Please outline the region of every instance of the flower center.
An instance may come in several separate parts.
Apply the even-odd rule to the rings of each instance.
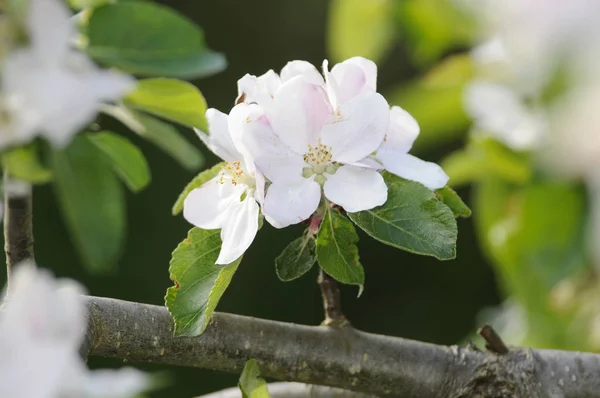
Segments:
[[[252,178],[245,173],[241,166],[241,161],[235,161],[233,162],[228,162],[224,167],[221,172],[219,179],[218,178],[217,183],[221,184],[230,183],[235,186],[239,184],[244,184],[251,188],[254,184]]]
[[[316,174],[316,181],[323,185],[325,178],[322,173],[334,174],[337,168],[332,161],[332,147],[323,144],[319,138],[318,144],[314,146],[310,144],[308,146],[308,151],[302,156],[308,166],[303,168],[303,177],[308,178]]]

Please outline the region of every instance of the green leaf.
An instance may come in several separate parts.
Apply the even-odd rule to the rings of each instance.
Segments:
[[[120,254],[125,230],[125,202],[121,184],[111,169],[107,167],[103,155],[85,135],[78,135],[66,149],[52,151],[51,158],[54,174],[54,188],[68,228],[85,265],[92,271],[104,271],[114,267]]]
[[[31,144],[29,145],[15,148],[5,152],[2,155],[2,162],[3,166],[8,172],[12,176],[18,179],[26,181],[35,184],[42,184],[52,180],[53,176],[51,171],[41,164],[35,144]]]
[[[168,309],[174,319],[175,327],[174,336],[198,336],[205,330],[212,316],[219,301],[230,282],[241,261],[242,256],[234,262],[225,266],[215,264],[221,247],[220,230],[205,230],[194,228],[189,231],[187,238],[179,244],[172,255],[169,270],[171,280],[175,282],[175,286],[168,288],[165,300]]]
[[[139,191],[148,185],[151,179],[149,167],[145,158],[139,148],[137,147],[124,137],[111,132],[101,132],[97,133],[89,133],[87,137],[105,156],[105,158],[117,175],[126,183],[130,190],[135,192]]]
[[[254,359],[249,359],[246,363],[241,376],[239,380],[238,385],[242,393],[242,398],[269,398],[270,396],[268,390],[266,381],[260,377],[260,370],[257,361]]]
[[[126,1],[96,8],[91,16],[87,27],[88,43],[87,52],[98,62],[121,69],[127,72],[142,76],[153,76],[176,77],[187,79],[202,77],[214,74],[223,70],[227,64],[223,55],[213,52],[206,47],[202,30],[189,19],[167,7],[150,2]]]
[[[359,239],[354,227],[350,221],[336,210],[328,206],[319,230],[316,241],[316,258],[321,268],[328,274],[337,280],[343,283],[363,286],[365,277],[363,267],[359,261],[358,248],[356,245]]]
[[[398,3],[399,24],[403,29],[408,45],[412,50],[410,54],[417,64],[423,65],[432,63],[449,50],[463,48],[472,42],[477,32],[474,19],[458,6],[446,0],[405,0]]]
[[[204,158],[200,150],[184,138],[176,128],[156,118],[133,110],[124,106],[104,106],[103,111],[119,120],[133,131],[151,142],[163,150],[175,159],[185,168],[192,171],[196,170],[201,167],[204,162]]]
[[[190,192],[195,189],[199,187],[213,178],[224,168],[225,162],[221,162],[208,169],[201,172],[188,183],[182,192],[177,199],[172,208],[172,214],[175,215],[179,214],[183,209],[185,199]]]
[[[395,31],[393,14],[394,0],[386,0],[367,1],[363,0],[333,0],[330,5],[328,27],[328,51],[336,61],[341,61],[354,56],[361,56],[371,59],[376,62],[381,61],[394,45]]]
[[[107,4],[112,4],[117,2],[117,0],[69,0],[69,5],[73,8],[79,10],[94,8]]]
[[[553,307],[552,295],[559,282],[582,273],[590,267],[586,254],[586,193],[578,184],[554,181],[535,181],[521,187],[492,177],[477,183],[473,192],[475,215],[474,219],[481,245],[491,259],[502,288],[523,306],[527,314],[528,336],[533,336],[536,343],[556,348],[568,345],[564,326],[567,322],[565,314]]]
[[[449,184],[455,187],[474,181],[480,180],[491,176],[515,183],[524,183],[531,179],[532,171],[528,155],[514,152],[494,139],[484,136],[478,137],[473,133],[468,144],[464,149],[452,153],[442,161],[442,167],[450,177]]]
[[[449,260],[456,257],[457,224],[454,215],[450,209],[436,198],[434,193],[419,183],[405,180],[389,173],[383,173],[388,189],[388,198],[385,204],[370,210],[353,213],[348,213],[349,218],[369,235],[385,244],[417,254],[433,256],[441,260]]]
[[[137,89],[127,95],[124,101],[130,107],[150,113],[190,127],[195,127],[206,132],[207,126],[205,115],[207,107],[205,99],[200,92],[193,84],[175,79],[156,78],[141,80],[138,82]]]
[[[306,232],[303,237],[298,238],[291,242],[275,260],[276,272],[280,280],[285,281],[290,281],[300,277],[310,270],[316,261],[316,257],[315,253],[316,247],[314,236]]]
[[[435,191],[437,197],[447,206],[452,210],[455,217],[461,217],[466,218],[470,217],[472,213],[471,210],[454,190],[447,186],[442,188]]]

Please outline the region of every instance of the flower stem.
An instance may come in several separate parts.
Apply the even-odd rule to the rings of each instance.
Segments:
[[[323,304],[325,315],[324,325],[340,327],[349,325],[349,322],[342,312],[341,303],[341,297],[339,289],[335,280],[321,269],[320,268],[317,282],[321,289]]]
[[[17,264],[23,261],[30,260],[34,260],[32,217],[32,193],[30,185],[21,181],[12,179],[5,169],[4,176],[4,231],[5,247],[7,270],[7,282],[10,278],[12,268]]]

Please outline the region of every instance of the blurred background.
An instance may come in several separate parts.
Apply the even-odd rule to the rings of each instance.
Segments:
[[[460,60],[448,57],[468,50],[466,27],[433,1],[425,1],[424,12],[409,6],[391,6],[389,1],[363,1],[364,11],[346,11],[342,5],[323,0],[263,0],[248,2],[233,0],[208,1],[162,0],[166,4],[192,19],[204,29],[209,47],[226,55],[229,64],[225,72],[195,82],[211,106],[228,113],[237,94],[236,81],[246,73],[259,75],[273,68],[277,73],[289,60],[302,59],[319,66],[326,57],[335,63],[355,54],[375,58],[379,66],[379,89],[391,103],[401,105],[415,116],[422,126],[422,135],[417,141],[414,153],[424,159],[437,162],[462,145],[469,122],[462,109],[461,91],[466,69]],[[476,241],[472,219],[459,219],[458,257],[454,260],[443,262],[393,249],[361,236],[360,255],[366,274],[365,292],[358,300],[356,288],[342,286],[344,311],[355,327],[366,331],[443,344],[460,343],[477,328],[476,317],[480,310],[501,302],[492,267],[485,259]],[[91,294],[162,305],[165,292],[170,285],[168,266],[172,251],[191,227],[181,216],[172,217],[171,207],[179,193],[195,174],[184,170],[171,158],[108,117],[99,120],[100,126],[122,133],[142,148],[150,163],[153,182],[140,194],[127,193],[127,237],[117,272],[101,276],[90,275],[82,266],[66,229],[50,186],[36,187],[34,194],[34,220],[37,262],[60,276],[73,277],[86,285]],[[219,305],[220,311],[317,326],[323,318],[316,268],[295,282],[279,282],[274,270],[274,259],[290,241],[300,235],[301,227],[277,230],[265,224]],[[193,396],[236,385],[238,376],[193,369],[143,366],[150,371],[167,370],[172,376],[172,386],[151,395],[156,397]],[[91,365],[117,365],[115,361],[91,358]],[[182,132],[200,148],[200,142],[192,131],[181,128]],[[471,192],[468,187],[457,191],[470,206]],[[206,168],[217,160],[203,148]],[[436,75],[435,65],[447,59],[450,65]],[[448,34],[448,23],[455,26],[452,34]],[[422,26],[434,27],[426,35]],[[402,21],[417,21],[412,25]]]

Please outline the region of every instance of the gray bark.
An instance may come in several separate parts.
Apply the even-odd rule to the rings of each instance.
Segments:
[[[383,397],[388,396],[408,398],[467,398],[477,397],[498,398],[502,397],[527,398],[577,398],[600,397],[600,355],[575,352],[513,348],[503,355],[453,346],[449,347],[367,333],[349,327],[303,326],[216,312],[211,323],[202,336],[194,338],[174,338],[172,320],[165,307],[87,296],[90,317],[89,354],[125,359],[131,362],[146,362],[196,367],[240,374],[247,359],[254,358],[258,361],[263,376],[280,380],[334,387]]]
[[[31,186],[23,182],[13,180],[5,171],[4,176],[4,232],[7,273],[7,280],[9,280],[12,268],[17,264],[23,261],[34,260],[33,238],[32,215],[32,201]]]

